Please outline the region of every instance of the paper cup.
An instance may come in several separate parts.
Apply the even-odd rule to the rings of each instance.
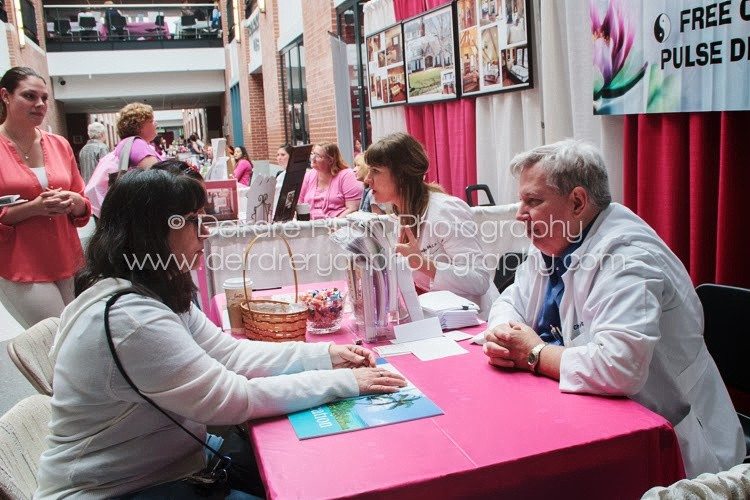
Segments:
[[[233,333],[243,333],[243,325],[241,307],[241,302],[245,300],[245,290],[242,277],[228,278],[223,284],[225,294],[230,326]],[[251,298],[252,281],[247,279],[247,285],[248,299]]]

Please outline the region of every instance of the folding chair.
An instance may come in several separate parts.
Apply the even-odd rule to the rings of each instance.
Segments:
[[[744,327],[746,315],[750,308],[750,290],[742,288],[715,284],[701,284],[695,289],[703,306],[705,322],[704,337],[708,349],[717,365],[723,380],[732,396],[736,408],[740,398],[750,398],[750,372],[747,368],[747,362],[743,355],[750,346],[750,338],[745,333]],[[745,414],[750,408],[741,407],[737,413],[742,425],[745,438],[747,454],[745,462],[750,462],[750,418]]]
[[[53,367],[49,355],[59,324],[59,318],[52,317],[44,320],[32,326],[24,332],[12,339],[7,346],[9,357],[24,376],[40,394],[52,395],[52,387]]]
[[[50,403],[51,397],[44,395],[34,395],[24,399],[18,403],[0,418],[0,498],[19,499],[31,499],[37,487],[37,471],[41,454],[47,449],[46,438],[48,431],[48,426],[51,416]]]
[[[474,185],[470,185],[465,188],[466,203],[470,206],[475,206],[473,200],[473,193],[479,191],[484,192],[488,200],[488,204],[480,204],[476,206],[494,206],[495,202],[490,190],[488,186],[484,184],[476,184]]]

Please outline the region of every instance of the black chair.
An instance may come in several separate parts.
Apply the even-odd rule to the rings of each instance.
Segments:
[[[519,266],[523,263],[526,258],[526,253],[508,252],[500,257],[493,281],[497,289],[501,293],[514,282],[516,272]]]
[[[180,38],[197,38],[198,32],[196,23],[196,19],[194,15],[181,15],[181,21]]]
[[[742,392],[746,397],[750,397],[750,372],[747,368],[745,354],[750,346],[750,336],[746,333],[745,315],[750,311],[750,289],[714,284],[702,284],[697,287],[696,291],[703,307],[705,320],[704,337],[708,349],[716,363],[724,381],[731,393]],[[740,411],[748,412],[747,408],[741,408],[738,414],[744,432],[747,454],[750,458],[750,418]],[[746,458],[744,462],[748,463],[750,459]]]
[[[93,39],[100,40],[100,35],[97,26],[96,18],[91,16],[81,16],[78,21],[79,25],[79,29],[78,33],[80,38],[83,40],[84,38],[89,39]]]
[[[488,186],[484,184],[477,184],[473,185],[470,185],[465,188],[465,193],[467,204],[470,206],[475,206],[473,200],[473,193],[479,191],[484,192],[488,200],[489,203],[477,205],[480,206],[495,206],[495,202],[493,197]]]
[[[64,38],[68,38],[72,36],[71,27],[71,22],[67,19],[53,20],[54,33],[56,37]]]
[[[126,27],[127,23],[127,19],[123,16],[116,13],[111,15],[110,20],[110,37],[114,36],[119,38],[122,40],[127,40],[131,37],[129,31]]]

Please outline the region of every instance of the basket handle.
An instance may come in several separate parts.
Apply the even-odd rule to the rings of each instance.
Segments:
[[[245,294],[245,301],[250,301],[247,286],[246,274],[247,270],[247,259],[250,252],[257,240],[264,237],[264,234],[259,234],[252,239],[245,250],[243,260],[243,286]],[[290,260],[290,264],[293,272],[295,291],[295,298],[294,302],[298,303],[298,279],[296,266],[294,264],[292,251],[287,239],[283,236],[279,235],[278,237],[282,240],[287,249]]]

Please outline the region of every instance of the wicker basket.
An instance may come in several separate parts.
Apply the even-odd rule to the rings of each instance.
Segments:
[[[245,333],[248,338],[252,340],[275,342],[292,341],[305,341],[307,326],[308,311],[306,304],[298,304],[298,285],[297,272],[292,262],[295,290],[295,303],[289,304],[285,302],[262,299],[251,300],[247,288],[246,269],[243,269],[243,279],[245,290],[245,299],[240,305]],[[244,254],[244,261],[246,264],[248,255],[256,241],[264,235],[257,235],[248,245]],[[285,238],[281,238],[287,248],[291,263],[292,253],[289,244]]]

